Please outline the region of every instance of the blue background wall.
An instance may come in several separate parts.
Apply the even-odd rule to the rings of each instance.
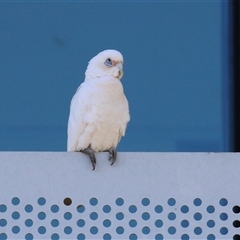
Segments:
[[[231,81],[229,77],[228,48],[228,3],[220,1],[167,1],[156,2],[101,2],[20,2],[0,2],[0,150],[49,151],[66,151],[66,132],[70,101],[77,87],[84,79],[84,74],[88,61],[101,50],[112,48],[121,51],[125,59],[124,70],[125,74],[122,80],[130,106],[131,119],[127,131],[118,148],[121,151],[228,151],[230,147],[229,85]]]

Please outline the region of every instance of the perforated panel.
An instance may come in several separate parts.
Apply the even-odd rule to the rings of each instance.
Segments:
[[[160,202],[153,204],[149,198],[144,198],[139,201],[134,203],[126,202],[122,198],[118,198],[114,201],[100,202],[94,197],[84,204],[73,207],[49,203],[42,197],[31,203],[22,203],[18,197],[13,197],[9,203],[0,205],[1,219],[0,221],[1,231],[0,239],[16,238],[21,235],[21,238],[30,239],[48,238],[55,239],[66,239],[70,238],[81,239],[97,238],[102,239],[117,239],[121,238],[138,239],[144,238],[149,239],[195,239],[199,238],[204,239],[230,239],[239,237],[238,233],[239,221],[239,206],[230,206],[228,200],[224,198],[220,199],[219,202],[209,203],[204,202],[199,198],[194,199],[192,203],[183,204],[179,202],[174,198],[170,198],[164,202]]]
[[[110,167],[105,154],[97,154],[98,162],[96,171],[92,171],[90,163],[87,158],[79,154],[47,153],[5,153],[0,155],[2,165],[4,170],[1,175],[0,182],[3,191],[0,197],[0,239],[157,239],[206,239],[210,240],[219,239],[240,239],[240,194],[239,187],[233,182],[238,180],[239,155],[201,154],[155,154],[147,153],[133,154],[121,153],[116,166]]]

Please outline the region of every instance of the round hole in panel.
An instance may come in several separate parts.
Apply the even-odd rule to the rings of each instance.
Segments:
[[[85,240],[86,238],[84,234],[81,233],[77,235],[77,240]]]
[[[215,226],[215,222],[213,220],[209,220],[207,221],[207,225],[209,228],[213,228]]]
[[[39,234],[45,234],[46,232],[46,228],[44,226],[40,226],[38,229]]]
[[[187,220],[183,220],[181,221],[181,225],[183,228],[187,228],[189,225],[189,221]]]
[[[59,240],[60,238],[58,234],[56,233],[55,233],[51,235],[51,240]]]
[[[137,235],[133,233],[134,234],[130,234],[129,236],[129,240],[137,240],[138,239]]]
[[[172,212],[171,211],[168,215],[168,219],[171,220],[175,220],[176,218],[176,214]]]
[[[119,234],[123,234],[124,232],[124,228],[121,226],[120,226],[116,228],[116,233]]]
[[[194,219],[198,221],[202,219],[202,217],[201,213],[198,212],[194,214]]]
[[[84,205],[79,205],[77,206],[77,210],[79,213],[83,213],[85,210],[85,209]]]
[[[131,213],[135,213],[137,211],[137,207],[135,205],[131,205],[130,207],[129,205],[129,212]]]
[[[30,219],[26,219],[25,222],[25,226],[27,227],[31,227],[33,225],[33,221]]]
[[[118,212],[116,215],[116,219],[118,220],[122,220],[124,218],[124,214],[122,212]]]
[[[163,207],[161,205],[157,205],[155,208],[155,212],[157,213],[161,213],[163,211]]]
[[[207,236],[207,240],[215,240],[216,239],[215,236],[216,235],[210,234]]]
[[[41,206],[45,205],[46,201],[46,199],[42,197],[40,197],[37,202],[39,202],[37,203]]]
[[[240,221],[239,220],[235,220],[233,223],[233,225],[235,228],[239,228],[240,226]]]
[[[84,227],[85,225],[85,221],[83,219],[79,219],[77,222],[77,225],[80,227]]]
[[[77,209],[82,207],[84,205],[80,204],[77,206]]]
[[[155,240],[163,240],[164,239],[162,234],[159,234],[155,235]]]
[[[6,205],[2,204],[0,206],[0,212],[6,212],[7,210],[7,209]]]
[[[72,228],[70,226],[66,226],[64,229],[64,233],[67,234],[71,234],[72,232]]]
[[[98,214],[96,212],[92,212],[90,215],[90,219],[92,220],[96,220],[98,218]]]
[[[172,226],[173,227],[169,227],[168,229],[168,233],[172,235],[174,235],[176,232],[176,228]]]
[[[200,235],[202,233],[202,229],[200,227],[196,227],[195,229],[194,227],[194,232],[196,235]]]
[[[107,233],[103,235],[103,240],[111,240],[112,238],[110,234]]]
[[[106,227],[110,227],[111,225],[111,221],[109,219],[105,219],[103,222],[103,226]]]
[[[96,234],[98,233],[98,228],[94,226],[90,228],[90,233],[95,235]]]
[[[53,219],[51,222],[51,226],[54,227],[58,227],[59,223],[60,222],[56,219]]]
[[[222,198],[221,200],[220,198],[219,204],[222,206],[227,206],[228,202],[228,200],[224,198]]]
[[[155,226],[159,228],[161,228],[163,225],[163,221],[159,219],[155,221]]]
[[[147,198],[143,198],[141,202],[143,206],[148,206],[150,204],[150,200]]]
[[[233,236],[233,240],[240,240],[240,235],[238,234],[237,234]]]
[[[104,205],[103,208],[103,212],[105,213],[109,213],[111,211],[111,207],[108,205]]]
[[[57,213],[59,211],[59,207],[57,205],[53,205],[51,206],[51,210],[53,213]]]
[[[72,218],[72,214],[70,212],[66,212],[65,214],[64,212],[64,219],[66,220],[70,220]]]
[[[142,228],[142,233],[146,235],[150,233],[150,228],[146,226]]]
[[[142,219],[145,220],[145,221],[150,219],[150,214],[148,212],[144,212],[142,215]]]
[[[186,234],[184,234],[181,236],[181,240],[189,240],[190,239],[188,235]]]
[[[234,206],[232,210],[233,210],[234,213],[240,213],[240,207],[236,205],[237,206]]]
[[[16,220],[20,218],[20,216],[19,212],[16,211],[12,213],[12,217],[15,221]]]
[[[44,220],[46,218],[46,214],[44,212],[40,212],[38,213],[38,217],[40,220]]]
[[[97,198],[91,198],[89,202],[91,204],[89,205],[95,206],[99,203],[98,202]]]
[[[124,200],[121,198],[117,198],[116,201],[115,201],[117,206],[122,206],[124,204]]]
[[[210,204],[207,208],[207,212],[210,213],[214,213],[215,209],[215,207],[211,205]]]
[[[12,197],[12,204],[14,205],[18,205],[20,203],[20,199],[18,197],[14,197],[13,199]]]
[[[29,213],[33,211],[33,209],[32,205],[29,204],[25,206],[25,210],[28,214]]]
[[[5,227],[7,224],[7,223],[6,219],[0,219],[0,225],[1,227]]]
[[[25,235],[25,240],[33,240],[33,235],[30,233],[29,233]]]
[[[202,204],[202,200],[200,198],[196,198],[196,200],[195,198],[193,202],[195,206],[200,206]]]
[[[66,197],[63,201],[64,205],[69,206],[72,204],[72,199],[68,197]]]
[[[132,227],[136,227],[137,225],[137,221],[135,219],[131,219],[129,222],[129,226]]]
[[[228,229],[226,227],[222,227],[220,230],[220,232],[222,235],[226,235],[228,233]]]
[[[14,234],[18,234],[20,232],[20,228],[18,226],[14,226],[12,227],[12,231]]]
[[[228,219],[228,215],[225,213],[221,213],[220,215],[220,219],[223,221],[227,220]]]
[[[7,240],[7,235],[4,233],[0,233],[0,239],[3,240]]]
[[[176,200],[173,198],[169,198],[168,201],[168,205],[170,206],[174,206],[176,204]]]
[[[189,207],[185,205],[184,204],[181,208],[181,212],[183,213],[187,213],[189,211]]]

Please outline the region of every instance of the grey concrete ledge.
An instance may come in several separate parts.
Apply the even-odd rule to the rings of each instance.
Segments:
[[[119,184],[123,181],[137,189],[143,188],[147,192],[155,191],[156,187],[160,190],[162,186],[168,185],[168,192],[173,194],[177,192],[190,195],[195,191],[206,191],[204,186],[208,186],[208,191],[223,192],[226,194],[233,194],[233,190],[240,190],[236,183],[240,175],[240,153],[160,153],[148,152],[118,153],[118,157],[116,163],[112,166],[109,165],[107,153],[96,153],[97,162],[96,169],[92,171],[91,165],[87,156],[81,153],[55,152],[0,152],[0,161],[1,169],[0,182],[2,186],[7,186],[7,191],[15,194],[21,190],[21,186],[35,185],[36,189],[24,195],[45,193],[47,187],[51,187],[51,193],[60,192],[70,192],[74,194],[76,186],[82,188],[91,187],[93,192],[99,188],[100,183],[103,192],[108,191],[111,185],[113,191],[121,191],[121,188],[127,186],[124,184]]]

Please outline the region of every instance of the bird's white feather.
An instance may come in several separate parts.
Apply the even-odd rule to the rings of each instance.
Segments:
[[[105,51],[99,54],[90,61],[86,73],[86,77],[84,81],[77,90],[71,102],[69,119],[68,124],[68,136],[67,151],[79,151],[91,147],[93,151],[97,152],[106,150],[112,147],[116,148],[116,147],[122,136],[124,136],[127,124],[130,119],[128,102],[124,94],[122,84],[118,78],[117,67],[107,68],[101,65],[107,56],[112,58],[117,61],[123,61],[122,56],[120,53],[114,50],[107,50],[107,54]]]

